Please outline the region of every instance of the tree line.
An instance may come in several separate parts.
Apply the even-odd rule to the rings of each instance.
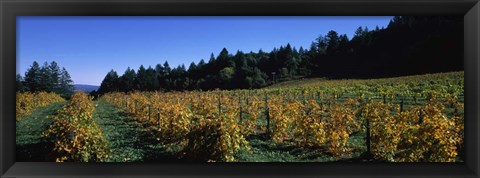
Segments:
[[[41,68],[35,60],[29,68],[28,68],[23,77],[19,74],[16,75],[16,91],[21,92],[37,92],[39,91],[54,92],[65,98],[69,98],[73,93],[73,82],[68,72],[64,67],[60,68],[56,62],[52,61],[50,64],[46,61]]]
[[[259,88],[283,81],[312,77],[341,78],[376,78],[463,70],[463,16],[433,17],[395,16],[390,22],[386,28],[369,29],[365,27],[358,27],[353,37],[349,39],[346,34],[339,34],[333,30],[329,31],[326,35],[321,35],[313,41],[308,49],[291,47],[290,43],[268,52],[261,51],[245,53],[241,51],[231,53],[225,48],[216,56],[212,53],[207,63],[203,58],[197,63],[192,62],[187,69],[183,64],[171,69],[169,62],[146,68],[142,65],[137,71],[128,67],[121,77],[114,69],[107,73],[99,89],[99,94],[115,91],[127,92],[136,90],[141,91],[169,91],[227,89],[242,89]]]

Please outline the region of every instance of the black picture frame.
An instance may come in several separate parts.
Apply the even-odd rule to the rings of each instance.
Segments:
[[[480,89],[479,80],[480,72],[479,68],[480,50],[480,4],[478,0],[411,0],[407,1],[397,0],[302,0],[298,1],[290,0],[177,0],[101,0],[97,1],[89,0],[65,0],[61,1],[53,0],[0,0],[0,37],[1,41],[0,80],[1,85],[0,94],[0,174],[2,178],[19,177],[479,177],[479,113]],[[203,163],[199,164],[187,163],[60,163],[34,162],[15,162],[15,80],[16,58],[16,16],[82,16],[80,15],[97,16],[137,16],[166,15],[171,16],[200,15],[204,16],[217,15],[235,16],[239,15],[258,16],[272,15],[295,16],[304,15],[308,16],[317,15],[464,15],[464,24],[465,104],[465,140],[466,160],[462,163],[283,163]]]

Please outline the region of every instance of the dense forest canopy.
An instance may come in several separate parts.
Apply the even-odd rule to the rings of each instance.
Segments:
[[[169,91],[227,89],[239,89],[260,88],[278,82],[303,78],[317,77],[336,78],[376,78],[463,70],[463,17],[428,17],[396,16],[390,22],[387,28],[370,29],[359,26],[351,40],[344,34],[339,34],[333,30],[315,39],[308,49],[301,47],[297,49],[289,44],[275,48],[269,52],[262,51],[245,53],[241,51],[232,52],[224,48],[216,57],[213,53],[207,61],[203,59],[196,63],[192,62],[187,69],[183,64],[172,69],[168,62],[146,67],[142,65],[137,71],[128,67],[121,76],[114,69],[107,73],[99,89],[99,94],[115,91],[127,92],[136,90],[145,91]]]

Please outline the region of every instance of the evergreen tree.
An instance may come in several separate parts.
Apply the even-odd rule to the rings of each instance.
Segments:
[[[190,90],[196,89],[198,88],[196,84],[196,82],[199,78],[199,73],[197,65],[193,62],[192,62],[189,67],[188,71],[187,72],[187,77],[188,79],[187,83],[188,83],[187,89]]]
[[[339,36],[339,42],[338,49],[340,54],[345,56],[348,51],[348,46],[349,41],[347,36],[345,35],[347,34],[344,34]]]
[[[212,69],[210,69],[214,71],[218,74],[219,71],[226,67],[234,67],[234,62],[230,60],[229,53],[226,48],[223,48],[222,50],[217,57],[216,62],[212,64],[211,63]]]
[[[53,91],[57,93],[59,93],[61,91],[59,79],[60,75],[60,69],[58,65],[55,61],[52,61],[49,66],[50,74],[50,81],[52,84],[53,85],[52,90]]]
[[[54,87],[54,82],[53,84],[51,72],[49,66],[47,62],[44,62],[43,66],[40,69],[40,83],[41,81],[40,90],[43,91],[52,92]]]
[[[163,66],[164,66],[164,68],[165,76],[166,76],[170,75],[171,69],[168,62],[166,61]]]
[[[40,78],[41,74],[41,70],[38,63],[35,61],[34,61],[30,68],[26,71],[25,76],[25,81],[28,92],[29,91],[33,92],[40,91],[42,87],[42,83]]]
[[[163,87],[166,91],[170,91],[172,87],[172,81],[171,83],[172,78],[171,75],[172,69],[170,67],[169,63],[166,61],[163,66],[164,66],[164,74],[165,74],[164,76]]]
[[[59,82],[60,88],[60,94],[62,97],[69,98],[73,95],[74,88],[73,86],[73,82],[67,70],[63,67],[62,66],[62,70],[60,72]]]
[[[164,90],[166,85],[166,74],[165,69],[161,64],[157,64],[155,67],[155,72],[158,85],[157,90]]]
[[[119,81],[119,79],[117,73],[112,69],[113,70],[109,71],[101,83],[99,90],[99,94],[103,94],[108,92],[119,91],[119,85],[118,87]]]
[[[327,47],[326,51],[328,55],[333,55],[335,53],[339,46],[340,40],[337,32],[336,32],[332,30],[328,32],[326,36]]]
[[[146,91],[147,89],[147,77],[146,70],[142,64],[137,71],[136,82],[136,89],[138,89],[140,91]]]
[[[25,88],[24,83],[25,83],[21,75],[20,74],[16,74],[16,91],[18,92],[22,92],[27,91],[26,86]]]
[[[211,64],[215,63],[215,59],[216,60],[214,55],[215,54],[211,53],[210,58],[208,63]]]
[[[131,70],[129,66],[126,71],[124,73],[120,78],[120,90],[126,92],[130,92],[135,90],[136,88],[136,74],[135,70],[132,69]]]
[[[360,27],[362,26],[358,27],[354,34],[354,37],[352,38],[360,38],[360,39],[364,37],[364,35],[365,35],[362,27]]]
[[[197,69],[197,67],[195,63],[193,62],[192,62],[189,67],[188,72],[192,72],[192,73],[196,71]]]
[[[152,68],[149,66],[146,71],[145,82],[145,89],[148,91],[155,91],[158,87],[159,89],[159,83],[156,77],[156,71]]]
[[[197,66],[198,69],[201,69],[206,65],[203,59],[201,59]]]
[[[314,47],[312,43],[311,50],[315,50],[314,52],[320,55],[322,55],[326,54],[328,43],[327,38],[321,35],[319,35],[319,36],[314,43],[315,46]]]
[[[218,58],[215,60],[219,61],[227,61],[229,56],[229,53],[227,49],[225,48],[223,48],[217,57]]]

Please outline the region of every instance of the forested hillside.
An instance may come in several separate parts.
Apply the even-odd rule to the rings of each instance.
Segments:
[[[267,52],[260,50],[256,52],[229,51],[225,48],[217,55],[212,54],[208,60],[201,59],[198,63],[192,62],[188,68],[183,65],[173,68],[167,62],[148,67],[142,66],[137,70],[129,68],[121,75],[112,70],[107,74],[102,83],[99,92],[104,93],[112,91],[150,91],[159,90],[163,91],[182,90],[240,89],[259,88],[282,81],[313,77],[340,78],[369,78],[390,77],[417,74],[456,71],[463,70],[463,17],[398,17],[393,18],[387,28],[368,29],[363,27],[357,29],[354,36],[350,38],[343,34],[339,34],[332,30],[314,40],[308,49],[301,47],[297,48],[287,44]]]

